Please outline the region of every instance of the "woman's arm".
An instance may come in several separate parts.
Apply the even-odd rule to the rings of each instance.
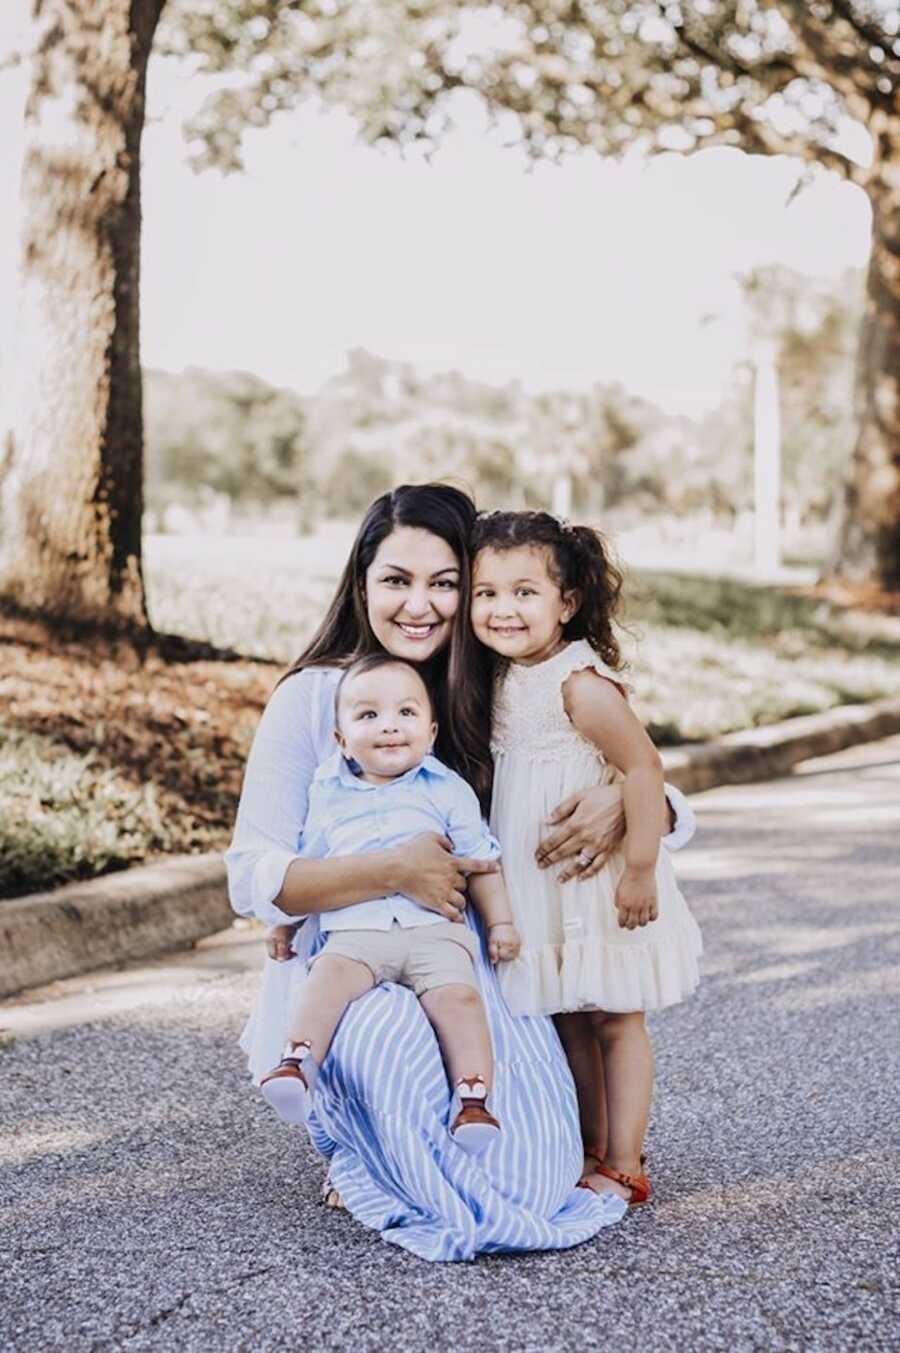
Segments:
[[[670,851],[676,851],[681,849],[691,841],[697,829],[696,816],[685,793],[673,785],[665,783],[664,790],[668,805],[668,833],[662,837],[662,844]]]
[[[298,845],[306,816],[309,786],[319,762],[328,754],[327,735],[333,716],[333,674],[325,669],[308,669],[284,681],[273,694],[262,716],[248,760],[233,838],[226,857],[231,904],[238,915],[254,915],[268,924],[289,924],[300,918],[399,891],[454,921],[465,906],[465,874],[485,867],[478,862],[455,859],[448,843],[435,834],[427,834],[402,847],[378,853],[321,860],[300,858]]]
[[[338,857],[321,860],[293,858],[283,876],[283,885],[274,900],[276,906],[288,919],[335,910],[359,901],[371,900],[395,893],[401,893],[452,921],[458,921],[466,905],[465,893],[467,876],[496,872],[496,865],[490,861],[454,856],[448,839],[428,832],[400,847],[363,855]]]
[[[560,803],[547,820],[548,832],[536,849],[536,861],[541,868],[563,865],[557,876],[559,882],[590,878],[602,868],[609,856],[617,850],[625,836],[626,825],[620,789],[613,785],[596,785],[579,790]],[[662,837],[662,844],[670,851],[680,850],[691,841],[696,831],[696,816],[686,796],[674,786],[665,783],[663,787],[667,802],[667,834]],[[576,860],[582,850],[592,858],[593,863],[584,869]]]

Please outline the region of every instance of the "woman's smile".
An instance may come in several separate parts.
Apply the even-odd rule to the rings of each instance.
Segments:
[[[453,619],[459,606],[460,562],[452,549],[443,539],[418,528],[399,527],[383,541],[367,571],[365,588],[368,617],[374,636],[389,653],[416,662],[426,662],[449,641]]]
[[[440,625],[446,622],[438,620],[424,624],[415,624],[402,620],[396,620],[395,622],[404,634],[411,639],[428,639]]]

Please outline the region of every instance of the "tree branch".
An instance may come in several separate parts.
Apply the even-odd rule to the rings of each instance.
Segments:
[[[877,76],[868,57],[864,64],[859,55],[842,50],[840,42],[833,29],[814,17],[805,5],[798,5],[793,14],[794,30],[799,42],[804,46],[816,68],[815,77],[832,86],[846,102],[848,111],[860,121],[865,121],[873,106],[881,101],[876,83]]]
[[[782,135],[770,124],[761,119],[740,115],[736,119],[743,146],[749,151],[756,150],[764,154],[797,157],[817,163],[865,189],[870,179],[869,171],[851,161],[837,151],[817,143],[812,145],[808,140]]]
[[[831,0],[832,9],[854,32],[866,45],[882,48],[885,52],[886,57],[890,55],[891,47],[889,34],[875,25],[868,23],[861,18],[848,0]]]
[[[768,81],[767,77],[774,77],[778,88],[799,74],[794,64],[786,53],[781,53],[766,60],[752,65],[742,61],[732,52],[718,45],[710,46],[701,41],[689,28],[687,20],[683,16],[681,24],[674,24],[666,12],[668,7],[664,0],[656,0],[656,5],[661,17],[671,24],[678,41],[690,54],[719,69],[725,70],[734,75],[753,78],[765,85]]]

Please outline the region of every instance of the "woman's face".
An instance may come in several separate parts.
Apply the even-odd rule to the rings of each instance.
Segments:
[[[453,620],[459,605],[460,563],[452,548],[440,537],[420,528],[398,527],[381,544],[365,575],[364,584],[368,619],[376,638],[388,653],[411,662],[425,662],[449,642]]]

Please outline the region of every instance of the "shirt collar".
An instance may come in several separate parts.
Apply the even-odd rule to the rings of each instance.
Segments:
[[[315,781],[335,781],[348,788],[363,789],[385,788],[392,784],[409,783],[422,775],[438,778],[446,778],[449,772],[447,767],[432,754],[427,754],[420,763],[412,767],[402,775],[382,786],[375,786],[364,780],[354,773],[352,765],[339,749],[319,766],[314,776]]]

